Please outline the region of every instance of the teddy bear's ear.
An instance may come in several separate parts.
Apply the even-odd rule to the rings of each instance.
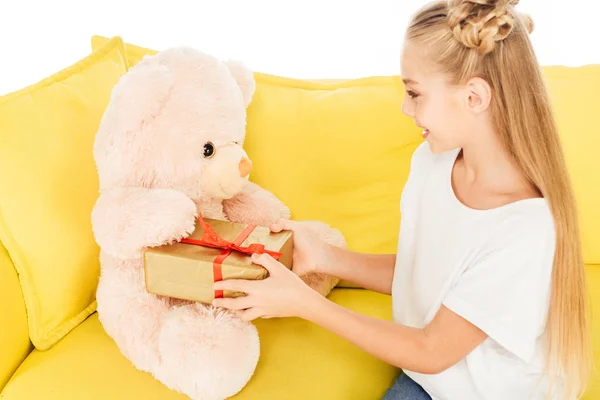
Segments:
[[[223,63],[229,68],[232,75],[237,82],[241,90],[244,101],[245,108],[246,106],[247,108],[251,101],[255,91],[256,86],[253,72],[240,62],[233,60],[228,60]]]
[[[110,103],[111,109],[116,115],[120,127],[125,131],[134,131],[157,116],[168,97],[174,82],[172,74],[168,68],[159,64],[144,60],[123,76],[113,90]]]

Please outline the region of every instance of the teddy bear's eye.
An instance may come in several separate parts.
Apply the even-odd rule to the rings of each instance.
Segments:
[[[208,142],[204,144],[203,155],[206,158],[211,158],[215,153],[214,143]]]

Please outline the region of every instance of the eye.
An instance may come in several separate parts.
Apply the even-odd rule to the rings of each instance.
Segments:
[[[415,98],[419,96],[418,94],[411,90],[408,90],[407,93],[410,97],[414,99]]]
[[[215,148],[213,143],[212,142],[208,142],[204,144],[203,153],[203,157],[206,158],[211,158],[215,153]]]

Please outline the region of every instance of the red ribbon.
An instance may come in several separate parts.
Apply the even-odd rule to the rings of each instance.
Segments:
[[[219,236],[207,222],[200,215],[198,221],[203,229],[203,234],[200,239],[186,238],[182,238],[180,242],[183,243],[222,249],[224,250],[213,260],[213,268],[214,282],[222,280],[222,262],[234,251],[247,255],[267,253],[277,260],[281,257],[281,253],[266,249],[264,244],[256,243],[243,247],[241,245],[251,233],[255,229],[256,225],[248,225],[238,236],[232,243]],[[223,298],[223,290],[215,290],[214,298]]]

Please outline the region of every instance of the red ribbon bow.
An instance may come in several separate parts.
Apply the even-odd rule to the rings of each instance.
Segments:
[[[183,243],[222,249],[224,250],[217,256],[213,262],[213,268],[214,282],[222,280],[222,262],[234,251],[247,255],[267,253],[277,260],[281,257],[281,253],[266,249],[264,244],[257,243],[253,243],[247,246],[243,247],[241,245],[251,233],[255,229],[256,225],[248,225],[238,236],[233,242],[229,242],[217,234],[209,224],[200,215],[198,221],[203,230],[203,236],[199,239],[187,238],[183,238],[179,241]],[[215,290],[214,298],[223,298],[223,290]]]

